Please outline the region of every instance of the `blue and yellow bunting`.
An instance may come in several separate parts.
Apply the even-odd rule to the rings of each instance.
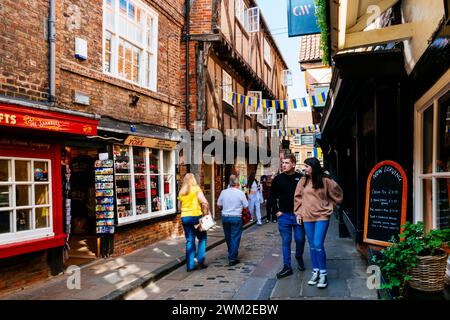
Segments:
[[[282,130],[276,129],[271,131],[267,131],[267,137],[281,137],[294,136],[298,134],[311,133],[316,133],[320,132],[320,130],[319,125],[311,125],[306,127],[293,129],[286,130]]]
[[[324,104],[326,100],[327,96],[325,92],[321,92],[320,94],[303,97],[302,98],[283,100],[276,100],[260,99],[253,97],[247,96],[233,92],[229,92],[229,99],[233,104],[236,102],[247,107],[251,106],[251,107],[268,109],[285,110],[289,109],[296,110],[300,110],[301,108],[305,108],[317,106],[319,104]]]

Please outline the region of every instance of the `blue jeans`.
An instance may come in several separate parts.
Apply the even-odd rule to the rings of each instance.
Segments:
[[[326,235],[329,224],[329,220],[325,220],[327,221],[304,222],[304,226],[308,240],[310,248],[310,252],[313,269],[318,270],[322,272],[326,272],[326,255],[324,245]]]
[[[295,214],[291,213],[284,213],[278,217],[278,227],[282,240],[282,244],[283,262],[285,267],[291,267],[291,252],[292,230],[294,231],[294,238],[296,245],[296,250],[295,257],[298,259],[302,257],[304,251],[305,239],[305,232],[303,227],[297,223]]]
[[[195,238],[199,239],[198,244],[197,259],[198,263],[203,263],[205,260],[207,233],[206,231],[200,231],[193,226],[198,225],[201,216],[189,216],[187,217],[182,217],[181,219],[185,235],[186,241],[186,260],[187,270],[191,270],[195,267],[195,263],[194,259],[196,254],[196,247]]]
[[[243,230],[243,225],[241,217],[232,217],[222,216],[222,222],[225,238],[227,244],[228,250],[228,259],[230,263],[236,261],[238,257],[238,253],[241,237]]]

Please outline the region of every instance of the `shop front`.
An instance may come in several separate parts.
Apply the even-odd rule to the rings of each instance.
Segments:
[[[62,188],[61,163],[61,139],[75,135],[84,136],[96,134],[98,120],[93,117],[83,116],[9,104],[0,104],[0,280],[0,291],[14,287],[19,283],[26,283],[30,279],[47,277],[49,273],[56,274],[62,271],[62,252],[66,239],[64,227],[63,205],[61,200]]]
[[[103,238],[108,233],[110,239],[103,243],[109,248],[107,250],[99,249],[107,255],[122,255],[155,242],[159,240],[182,234],[182,228],[177,210],[177,180],[176,151],[175,130],[151,125],[133,125],[105,117],[100,122],[100,131],[104,140],[108,141],[107,152],[95,160],[104,164],[110,162],[110,168],[99,166],[93,172],[95,183],[96,204],[95,208],[97,221],[96,233]],[[113,214],[113,225],[105,229],[109,222],[107,216]]]

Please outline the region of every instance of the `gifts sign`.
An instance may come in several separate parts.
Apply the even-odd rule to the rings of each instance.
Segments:
[[[366,202],[364,232],[364,242],[385,246],[389,246],[389,240],[400,233],[400,226],[405,223],[406,215],[407,187],[407,179],[406,174],[402,167],[396,162],[387,160],[379,163],[372,169],[369,175],[366,188]]]

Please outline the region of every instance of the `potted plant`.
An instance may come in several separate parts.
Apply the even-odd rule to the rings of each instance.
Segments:
[[[411,287],[418,290],[432,292],[444,290],[444,280],[446,265],[447,253],[442,249],[450,239],[450,228],[425,232],[425,228],[423,223],[419,222],[415,224],[408,222],[401,226],[401,233],[390,241],[391,245],[381,251],[379,256],[372,259],[380,268],[385,281],[381,285],[381,289],[390,289],[392,296],[396,299],[401,299],[405,297],[405,291],[407,283]]]

